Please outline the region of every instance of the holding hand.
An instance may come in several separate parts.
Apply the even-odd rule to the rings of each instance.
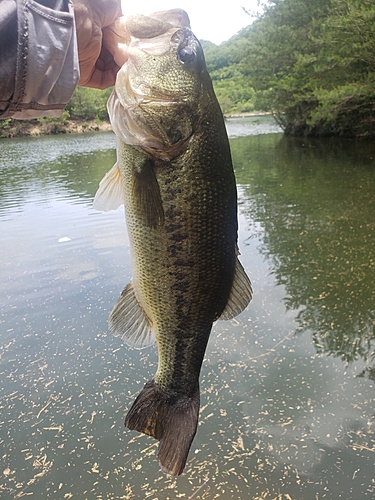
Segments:
[[[113,31],[111,27],[121,15],[121,7],[120,0],[73,0],[78,44],[78,50],[80,70],[80,76],[79,85],[103,89],[114,85],[117,73],[122,63],[117,53],[118,49],[116,43],[106,43],[106,38],[112,39]]]

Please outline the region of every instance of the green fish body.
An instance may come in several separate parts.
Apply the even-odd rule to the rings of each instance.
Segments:
[[[136,399],[125,420],[127,427],[160,439],[158,458],[163,470],[174,475],[182,474],[197,426],[199,410],[199,375],[213,322],[219,319],[230,319],[240,313],[250,301],[252,292],[250,282],[238,259],[237,240],[237,201],[235,181],[225,124],[206,69],[201,46],[190,30],[187,15],[179,10],[144,16],[133,16],[127,20],[127,28],[131,36],[128,52],[130,56],[118,75],[115,89],[108,104],[112,125],[117,137],[117,163],[103,180],[93,205],[104,210],[117,207],[123,199],[130,242],[133,277],[110,314],[109,327],[114,334],[119,335],[131,346],[141,348],[157,342],[159,359],[157,372]]]

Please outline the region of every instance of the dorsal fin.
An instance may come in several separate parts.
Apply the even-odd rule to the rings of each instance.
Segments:
[[[93,203],[93,208],[97,210],[107,212],[111,210],[115,210],[124,203],[123,196],[123,186],[121,172],[116,162],[115,165],[109,170],[101,181],[98,189],[95,195]]]
[[[243,311],[251,300],[252,296],[252,291],[251,282],[237,256],[233,282],[229,298],[224,310],[219,318],[221,320],[228,320],[233,318]],[[239,254],[238,249],[236,254]]]
[[[125,343],[130,346],[139,349],[152,345],[155,341],[155,335],[151,328],[150,323],[143,309],[137,300],[132,282],[125,287],[125,288],[110,314],[109,319],[109,329],[115,336],[120,336]]]

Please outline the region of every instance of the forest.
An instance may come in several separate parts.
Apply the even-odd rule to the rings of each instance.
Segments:
[[[207,41],[201,41],[205,52],[206,61],[223,114],[270,111],[287,135],[325,136],[332,135],[373,139],[375,135],[375,0],[270,0],[260,5],[258,13],[249,13],[249,26],[219,46]],[[51,130],[57,132],[70,120],[93,120],[97,123],[108,120],[106,104],[111,89],[103,91],[78,87],[59,122],[49,117],[38,120],[50,125]],[[4,119],[0,124],[0,135],[6,136],[14,121]]]
[[[373,138],[375,133],[375,2],[371,0],[272,0],[263,5],[264,11],[250,26],[219,47],[206,46],[207,65],[224,112],[256,110],[271,110],[286,134],[319,136],[334,135],[352,137]]]

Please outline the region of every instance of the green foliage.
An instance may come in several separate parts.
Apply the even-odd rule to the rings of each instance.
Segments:
[[[62,125],[66,124],[70,116],[68,111],[66,110],[65,109],[60,117],[51,116],[47,116],[40,118],[36,120],[41,123],[45,123],[55,125],[61,124]]]
[[[371,0],[269,0],[263,7],[263,12],[252,25],[227,42],[217,47],[210,44],[204,45],[207,63],[219,100],[224,112],[252,110],[272,110],[287,134],[300,135],[340,135],[356,137],[375,137],[375,3]]]
[[[240,34],[232,38],[230,41],[217,46],[209,42],[203,41],[202,44],[204,50],[207,67],[213,82],[214,89],[223,113],[228,114],[240,113],[253,111],[255,109],[264,110],[263,102],[259,108],[259,101],[253,88],[249,77],[245,74],[242,62],[249,50],[249,44],[247,38],[242,35],[247,31],[243,30]]]
[[[74,122],[83,120],[82,129],[92,130],[93,128],[89,122],[94,121],[97,127],[104,121],[109,121],[106,104],[108,99],[113,89],[100,90],[81,87],[77,87],[71,99],[60,117],[50,116],[29,120],[24,120],[8,119],[0,120],[0,139],[10,137],[34,134],[35,130],[41,134],[55,134],[64,133],[78,130]]]
[[[0,121],[0,128],[3,129],[9,128],[11,121],[11,119],[9,118],[7,118]]]
[[[113,89],[100,90],[96,89],[83,87],[77,87],[71,99],[66,106],[66,111],[68,112],[71,119],[98,120],[109,120],[108,116],[106,104],[109,97]]]
[[[261,92],[264,104],[274,110],[287,133],[319,135],[374,136],[375,76],[375,5],[372,0],[285,0],[273,4],[257,22],[257,27],[251,31],[252,49],[246,58],[246,63],[254,88]]]
[[[238,76],[226,79],[217,79],[213,80],[215,92],[222,110],[224,114],[233,114],[237,113],[250,112],[254,110],[255,96],[255,92],[243,76],[239,75]]]
[[[207,68],[210,74],[216,71],[229,66],[238,64],[248,55],[249,45],[247,38],[241,35],[247,30],[242,30],[244,31],[227,42],[217,46],[209,42],[202,41],[202,44],[205,54]]]

